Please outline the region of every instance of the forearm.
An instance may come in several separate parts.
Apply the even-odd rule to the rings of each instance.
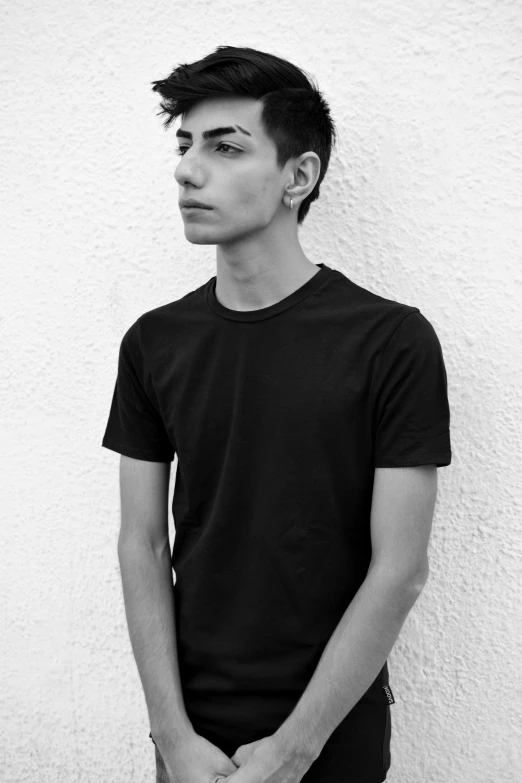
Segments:
[[[382,668],[397,638],[403,624],[423,586],[413,580],[395,580],[376,567],[370,569],[367,576],[342,617],[324,650],[313,676],[293,711],[277,731],[274,736],[285,748],[317,757],[331,734],[369,688]]]
[[[154,740],[158,738],[163,746],[176,742],[194,731],[185,709],[182,692],[178,661],[175,622],[175,601],[171,562],[168,542],[162,553],[156,553],[152,547],[145,544],[132,544],[118,543],[118,551],[128,628],[132,646],[147,704],[151,730]]]

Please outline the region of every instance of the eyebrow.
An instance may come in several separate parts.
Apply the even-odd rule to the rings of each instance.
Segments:
[[[225,126],[207,130],[202,132],[202,138],[206,140],[227,134],[236,133],[235,127],[230,126]],[[189,132],[180,129],[176,131],[176,137],[186,138],[192,141],[193,135]],[[251,134],[246,130],[237,125],[236,127],[245,135],[251,136]]]

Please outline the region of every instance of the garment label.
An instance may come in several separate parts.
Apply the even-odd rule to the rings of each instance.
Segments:
[[[395,702],[391,689],[389,685],[385,685],[384,684],[383,689],[388,700],[388,703],[391,704],[395,703]]]

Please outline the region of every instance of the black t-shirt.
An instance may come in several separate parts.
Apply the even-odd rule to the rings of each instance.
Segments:
[[[154,461],[178,460],[172,509],[175,529],[172,563],[175,572],[176,616],[179,664],[186,709],[197,731],[231,754],[242,744],[273,734],[291,712],[312,676],[330,636],[366,576],[371,557],[370,512],[375,468],[434,464],[441,468],[451,463],[450,424],[446,371],[438,336],[419,309],[376,295],[323,263],[316,274],[297,290],[269,307],[248,311],[230,310],[215,298],[215,277],[179,299],[145,313],[124,334],[120,348],[117,379],[102,446],[132,458]],[[383,780],[389,761],[388,667],[386,663],[373,684],[331,737],[321,754],[348,763],[352,775],[362,782]],[[356,732],[365,724],[366,740]]]

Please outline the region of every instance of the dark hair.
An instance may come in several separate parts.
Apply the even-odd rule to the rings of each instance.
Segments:
[[[312,202],[319,197],[320,185],[326,174],[333,144],[338,139],[328,104],[313,82],[307,78],[304,71],[291,63],[274,55],[247,47],[219,46],[214,52],[191,64],[181,64],[165,79],[153,81],[153,90],[163,97],[160,114],[168,114],[164,126],[166,130],[175,118],[186,113],[197,101],[216,96],[245,96],[263,101],[261,120],[266,135],[274,141],[277,151],[277,167],[282,170],[288,160],[310,150],[316,152],[321,162],[320,173],[314,188],[299,206],[298,224],[302,224]]]

